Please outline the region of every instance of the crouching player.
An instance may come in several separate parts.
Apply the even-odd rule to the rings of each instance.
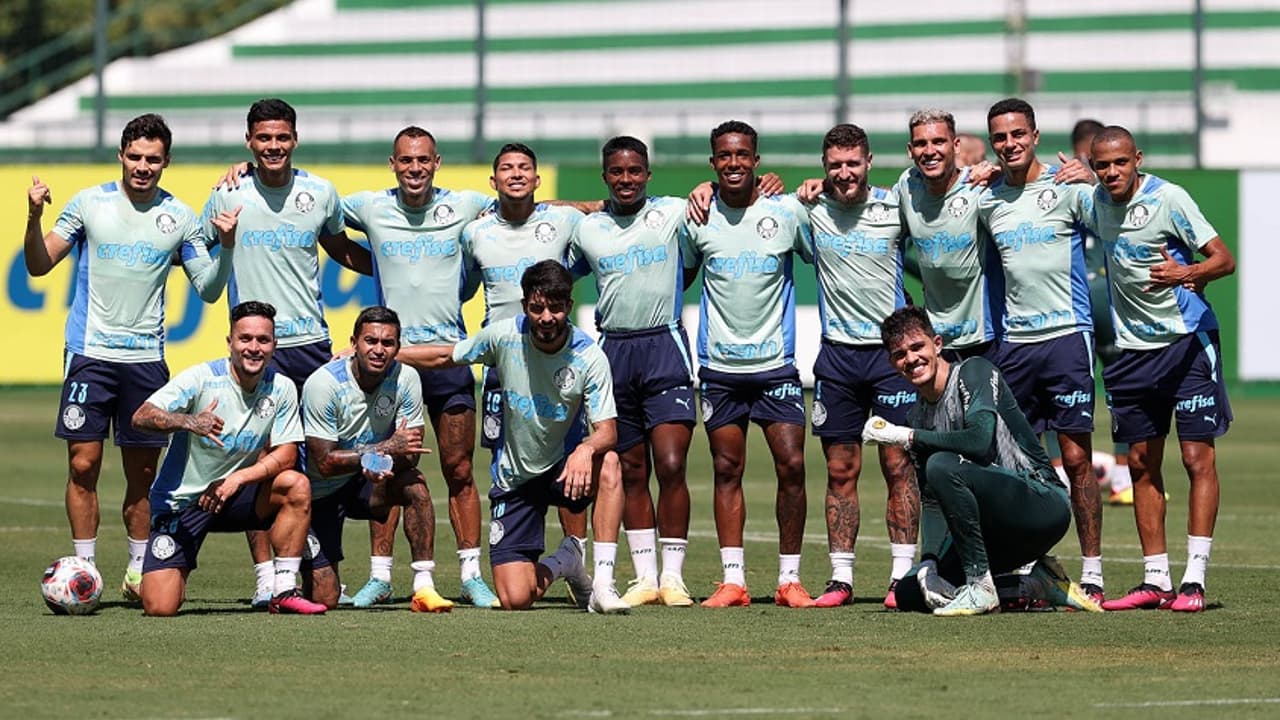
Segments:
[[[185,370],[154,393],[133,415],[132,426],[143,431],[174,434],[150,493],[152,517],[141,590],[144,613],[154,616],[175,616],[184,599],[187,576],[196,568],[198,552],[208,532],[268,531],[274,554],[274,594],[269,604],[270,613],[322,614],[326,607],[306,600],[295,586],[310,519],[311,489],[307,477],[294,470],[298,444],[303,438],[294,383],[268,367],[276,345],[274,330],[275,309],[269,304],[250,301],[233,307],[228,342],[229,358],[210,361]]]
[[[943,339],[935,333],[924,310],[910,306],[895,311],[882,323],[882,336],[892,366],[918,389],[918,402],[908,413],[908,427],[897,426],[872,415],[863,429],[864,441],[908,448],[921,486],[922,509],[920,546],[922,560],[895,589],[899,610],[933,611],[936,616],[966,616],[998,611],[1001,605],[992,576],[1035,561],[1024,590],[1034,598],[1079,610],[1100,611],[1100,607],[1066,576],[1057,560],[1045,554],[1064,536],[1072,517],[1067,493],[999,370],[983,357],[972,357],[953,365],[941,356]]]
[[[398,315],[387,307],[366,307],[356,319],[351,340],[352,352],[325,364],[308,378],[303,388],[303,417],[306,439],[306,463],[312,491],[310,554],[304,578],[309,597],[331,609],[337,605],[341,591],[337,565],[343,559],[342,534],[344,518],[385,521],[392,506],[404,506],[405,533],[411,544],[414,593],[410,609],[416,612],[448,612],[454,605],[435,591],[433,579],[434,509],[423,475],[417,467],[423,431],[421,382],[417,373],[404,368],[395,358],[400,349],[401,324]]]
[[[616,441],[616,414],[609,363],[600,348],[567,320],[572,307],[572,277],[556,260],[543,260],[526,269],[521,279],[523,314],[489,324],[474,336],[454,345],[421,345],[402,348],[400,361],[429,370],[478,362],[496,369],[502,379],[502,436],[492,464],[490,554],[495,585],[503,610],[528,609],[556,579],[583,576],[584,548],[579,540],[569,535],[553,554],[539,560],[545,549],[544,520],[550,504],[583,512],[595,501],[592,515],[594,576],[588,610],[600,613],[627,613],[631,607],[617,595],[613,576],[623,504],[620,463],[613,449]],[[583,438],[587,422],[592,432]]]

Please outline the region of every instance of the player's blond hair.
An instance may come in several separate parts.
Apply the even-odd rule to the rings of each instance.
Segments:
[[[951,113],[938,109],[932,108],[918,110],[910,116],[908,128],[909,133],[916,127],[924,124],[941,122],[946,124],[953,137],[956,132],[956,127],[954,117]]]

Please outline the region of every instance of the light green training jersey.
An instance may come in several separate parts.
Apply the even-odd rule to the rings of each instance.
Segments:
[[[1059,184],[1054,180],[1059,166],[1049,164],[1036,179],[1022,186],[1012,186],[1002,178],[984,193],[979,203],[979,218],[989,232],[999,256],[1004,278],[1006,339],[1012,343],[1039,342],[1077,332],[1092,331],[1088,275],[1084,254],[1085,235],[1083,229],[1092,213],[1091,186],[1084,184]]]
[[[423,427],[421,382],[415,370],[393,361],[380,385],[368,394],[359,386],[351,369],[355,357],[335,358],[314,372],[304,383],[302,398],[302,411],[305,436],[336,442],[338,450],[350,450],[377,443],[392,436],[403,421],[407,428]],[[348,472],[332,476],[323,475],[316,464],[308,459],[306,472],[311,481],[313,499],[323,498],[333,493],[360,471]]]
[[[896,309],[905,305],[903,281],[903,245],[905,237],[896,194],[880,188],[871,188],[865,201],[845,206],[824,193],[808,211],[813,230],[814,258],[818,284],[819,308],[823,337],[835,342],[850,345],[881,345],[880,327],[883,320]]]
[[[969,184],[968,169],[964,169],[946,192],[939,196],[930,194],[918,169],[913,167],[903,172],[895,187],[911,243],[915,247],[924,293],[924,304],[932,324],[948,349],[963,349],[998,339],[1000,331],[1002,291],[992,283],[999,275],[998,268],[989,267],[995,262],[985,231],[980,230],[977,217],[978,201],[983,189]]]
[[[296,387],[292,380],[268,368],[253,392],[245,394],[232,376],[227,358],[196,365],[180,373],[149,397],[147,402],[168,412],[195,415],[217,402],[214,412],[223,420],[222,448],[207,438],[182,431],[174,433],[150,492],[151,514],[181,510],[199,497],[211,484],[255,463],[264,449],[303,441],[303,432],[299,417]]]
[[[237,251],[228,291],[229,306],[251,300],[269,303],[276,308],[275,329],[278,348],[295,347],[329,339],[319,281],[318,241],[320,237],[340,234],[345,229],[339,197],[331,182],[294,168],[292,180],[284,187],[274,188],[260,184],[255,173],[242,179],[240,187],[215,189],[205,206],[203,220],[208,235],[217,237],[211,221],[219,212],[241,207],[236,234]]]
[[[554,354],[544,353],[533,345],[529,333],[527,316],[521,314],[489,325],[453,348],[454,363],[480,363],[496,369],[502,379],[502,438],[491,467],[493,483],[505,491],[516,488],[556,467],[583,439],[587,426],[616,417],[611,371],[603,351],[581,330],[570,325],[570,334],[562,348]]]
[[[793,280],[793,261],[796,254],[805,262],[812,262],[812,233],[807,209],[793,195],[761,197],[745,209],[726,206],[716,195],[705,226],[687,222],[683,260],[687,268],[702,268],[702,292],[697,348],[700,367],[731,373],[756,373],[794,365],[795,339],[795,292]]]
[[[1179,286],[1149,289],[1151,267],[1165,262],[1160,250],[1165,249],[1178,262],[1185,265],[1196,263],[1195,253],[1219,235],[1183,188],[1153,175],[1142,175],[1139,189],[1127,203],[1114,204],[1103,186],[1095,190],[1091,227],[1105,245],[1114,323],[1119,348],[1142,350],[1165,347],[1187,334],[1218,329],[1218,322],[1204,295]]]
[[[429,202],[423,208],[410,208],[400,201],[398,190],[393,188],[384,191],[355,193],[341,199],[345,225],[365,234],[369,240],[379,303],[396,311],[402,323],[402,342],[406,345],[438,343],[453,344],[466,335],[462,317],[462,255],[459,242],[463,227],[493,203],[492,199],[477,192],[435,188]]]
[[[51,231],[68,242],[76,259],[74,294],[65,329],[66,351],[97,359],[128,363],[159,361],[164,358],[164,289],[175,253],[180,257],[183,269],[203,300],[214,303],[220,295],[231,270],[233,251],[222,252],[211,260],[198,218],[189,207],[160,188],[149,203],[134,204],[115,181],[80,191],[65,205]]]
[[[521,277],[527,268],[543,260],[552,259],[564,263],[569,240],[584,216],[580,211],[568,206],[556,206],[540,203],[523,223],[513,224],[502,218],[500,212],[495,212],[466,225],[462,234],[464,281],[464,299],[469,297],[482,282],[485,294],[485,325],[521,314]]]

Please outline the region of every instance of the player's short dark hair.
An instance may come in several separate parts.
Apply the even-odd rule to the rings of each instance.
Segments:
[[[400,337],[401,324],[398,314],[393,310],[384,306],[370,306],[361,310],[354,323],[352,335],[358,336],[363,325],[370,324],[382,324],[395,325],[397,341]]]
[[[643,158],[647,168],[649,162],[648,149],[645,143],[633,136],[616,136],[607,141],[602,148],[602,165],[606,164],[611,156],[616,153],[626,151],[631,151]]]
[[[433,135],[425,129],[414,125],[406,127],[399,131],[393,139],[393,153],[395,144],[403,137],[414,138],[419,138],[424,137],[430,139],[434,145],[436,141]]]
[[[293,107],[283,100],[278,98],[265,98],[252,103],[247,115],[247,130],[251,133],[256,123],[270,121],[284,121],[288,123],[291,129],[296,133],[296,112]]]
[[[540,295],[548,301],[567,302],[571,300],[572,290],[572,275],[559,261],[548,259],[539,262],[526,269],[521,278],[521,286],[524,300],[527,301],[535,295]]]
[[[131,119],[125,126],[121,135],[120,148],[121,152],[132,142],[139,139],[158,140],[162,142],[164,153],[167,157],[170,153],[172,138],[171,131],[162,116],[152,113],[148,113]]]
[[[1092,144],[1096,144],[1104,142],[1126,141],[1132,144],[1136,148],[1136,141],[1130,131],[1122,126],[1116,125],[1102,127],[1093,137]]]
[[[845,123],[834,126],[825,134],[822,144],[822,150],[824,157],[827,150],[833,147],[844,148],[861,148],[865,154],[870,154],[869,141],[865,132],[860,126]]]
[[[886,350],[891,350],[895,344],[908,334],[917,330],[923,333],[930,338],[934,337],[936,333],[924,308],[912,304],[898,309],[884,319],[881,325],[881,334],[882,342]]]
[[[507,143],[502,146],[495,156],[492,165],[494,173],[497,169],[499,160],[503,155],[510,153],[516,153],[525,155],[529,158],[535,170],[537,169],[537,158],[535,153],[528,145],[521,143]]]
[[[231,311],[231,325],[246,317],[256,316],[265,318],[273,321],[277,313],[275,307],[271,304],[259,301],[246,301],[235,306]]]
[[[745,122],[734,120],[730,120],[720,124],[713,129],[710,134],[710,142],[712,150],[714,153],[715,142],[719,137],[729,134],[741,134],[750,138],[753,151],[758,152],[758,135],[755,129]]]
[[[989,125],[991,120],[999,116],[1011,113],[1018,113],[1023,114],[1032,130],[1036,129],[1036,123],[1034,110],[1028,102],[1019,98],[1006,98],[995,103],[989,110],[987,118]]]
[[[1070,141],[1073,147],[1082,141],[1091,139],[1104,128],[1103,124],[1096,120],[1092,119],[1081,119],[1075,123],[1071,132]]]
[[[956,127],[954,117],[951,113],[943,110],[933,108],[919,109],[911,115],[908,124],[909,136],[914,128],[921,125],[940,122],[945,124],[953,137],[956,135]]]

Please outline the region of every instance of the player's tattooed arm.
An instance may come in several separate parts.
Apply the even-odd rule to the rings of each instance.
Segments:
[[[205,408],[196,414],[169,412],[149,402],[144,402],[135,413],[131,421],[133,427],[139,430],[156,433],[171,433],[181,431],[204,437],[219,447],[225,446],[220,438],[223,427],[223,420],[214,411],[218,404],[216,398]]]
[[[366,452],[373,452],[393,457],[393,473],[416,465],[420,454],[432,452],[421,445],[423,435],[421,427],[407,428],[407,422],[402,420],[394,433],[388,438],[371,446],[346,449],[339,449],[337,441],[311,436],[306,436],[307,458],[323,476],[334,476],[361,471],[361,457]],[[387,477],[371,477],[372,480],[385,480]]]
[[[320,244],[331,258],[345,267],[363,275],[372,276],[373,272],[372,257],[368,249],[349,238],[344,231],[336,234],[320,236],[319,240]]]

